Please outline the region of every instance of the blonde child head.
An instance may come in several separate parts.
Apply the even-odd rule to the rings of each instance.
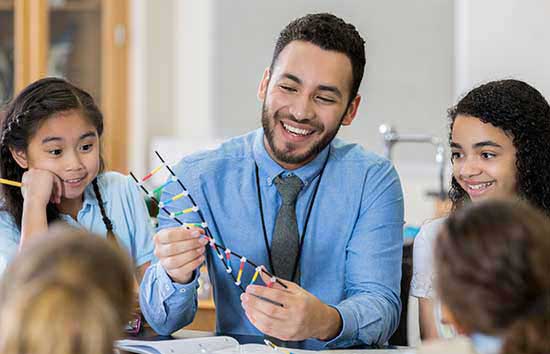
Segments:
[[[0,352],[14,354],[33,353],[80,354],[111,353],[113,341],[122,333],[123,327],[129,317],[132,307],[132,289],[133,281],[130,264],[126,255],[105,240],[81,230],[64,227],[52,229],[48,234],[36,240],[18,256],[5,272],[0,289]]]

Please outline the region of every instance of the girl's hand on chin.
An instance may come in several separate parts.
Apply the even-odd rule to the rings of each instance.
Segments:
[[[30,197],[34,203],[35,202],[41,205],[46,206],[50,202],[57,204],[61,203],[61,197],[63,194],[63,182],[59,177],[50,171],[47,170],[31,168],[24,173],[22,177],[22,187],[21,189],[23,197],[26,202]]]

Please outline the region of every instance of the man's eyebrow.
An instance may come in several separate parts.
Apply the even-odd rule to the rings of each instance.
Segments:
[[[318,89],[322,91],[327,91],[333,93],[340,98],[342,98],[342,94],[340,90],[336,87],[335,86],[323,85],[319,85]]]
[[[340,98],[344,97],[343,96],[341,92],[336,86],[328,85],[319,85],[317,90],[323,91],[327,91],[333,93],[339,97]],[[296,76],[290,73],[284,73],[282,76],[299,84],[302,84],[302,80]]]
[[[292,74],[288,73],[284,73],[282,76],[285,78],[289,79],[296,82],[296,83],[301,84],[302,82],[298,77]]]

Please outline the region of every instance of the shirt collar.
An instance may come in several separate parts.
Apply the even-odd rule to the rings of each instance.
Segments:
[[[83,200],[82,211],[89,205],[98,205],[98,200],[93,189],[93,183],[90,183],[85,189],[83,194],[84,198]],[[103,201],[103,205],[110,201],[110,194],[105,192],[105,188],[101,188],[103,187],[101,175],[97,176],[97,182],[101,193],[101,197]]]
[[[498,337],[486,335],[481,333],[475,333],[470,335],[473,345],[477,352],[481,354],[497,354],[501,351],[502,343],[502,339]]]
[[[254,139],[253,150],[253,156],[258,168],[262,170],[268,176],[265,182],[269,185],[273,185],[273,180],[278,176],[282,174],[284,176],[291,175],[295,175],[301,179],[305,186],[309,185],[319,174],[329,156],[330,144],[322,150],[316,158],[300,168],[290,171],[285,169],[272,159],[265,147],[264,142],[264,133],[262,127],[256,131],[256,135]]]

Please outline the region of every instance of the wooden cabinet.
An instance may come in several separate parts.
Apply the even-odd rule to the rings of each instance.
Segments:
[[[198,309],[194,319],[192,323],[185,327],[185,329],[198,330],[204,331],[215,332],[216,311],[214,302],[211,298],[209,299],[199,300],[198,305]]]
[[[108,169],[127,172],[128,80],[128,0],[0,0],[0,102],[4,103],[16,93],[30,83],[45,76],[55,76],[64,77],[91,93],[103,111],[105,120],[105,131],[103,139],[103,152]]]
[[[14,26],[15,19],[13,10],[14,6],[14,0],[0,0],[0,104],[4,103],[12,95],[14,88]]]

